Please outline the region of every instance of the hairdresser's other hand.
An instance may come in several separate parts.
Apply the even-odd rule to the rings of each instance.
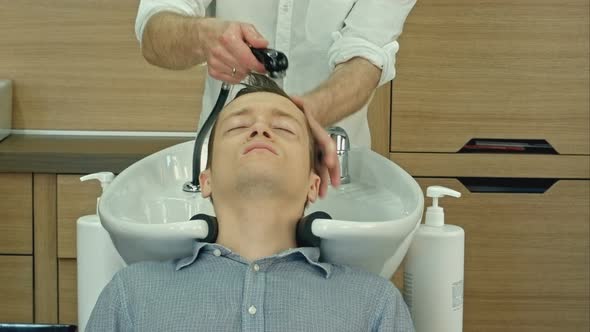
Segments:
[[[310,111],[311,106],[303,97],[293,96],[291,98],[299,108],[303,110],[311,129],[312,134],[315,139],[317,147],[321,154],[321,161],[316,165],[316,170],[321,179],[319,194],[320,198],[322,198],[326,196],[329,180],[331,180],[332,186],[336,187],[340,185],[340,167],[336,151],[336,145],[328,133],[315,118],[311,110]]]
[[[255,48],[267,48],[268,42],[256,29],[253,25],[245,23],[221,20],[214,18],[206,18],[201,21],[203,25],[204,41],[206,46],[208,70],[209,75],[216,79],[233,84],[238,84],[244,77],[252,71],[266,73],[264,66],[255,57],[250,50],[249,45]]]

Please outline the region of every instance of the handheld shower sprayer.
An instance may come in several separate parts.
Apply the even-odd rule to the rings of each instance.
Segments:
[[[286,71],[288,67],[288,60],[285,54],[281,52],[277,51],[273,49],[263,48],[251,48],[252,52],[258,61],[262,63],[267,71],[269,76],[272,78],[282,78],[286,75]]]
[[[219,95],[213,109],[207,118],[201,129],[198,133],[195,142],[193,153],[193,158],[192,181],[186,182],[183,186],[183,191],[193,193],[200,192],[199,176],[201,169],[201,158],[204,142],[225,104],[230,91],[231,85],[223,81]],[[285,54],[274,49],[262,48],[251,48],[250,49],[259,62],[263,64],[268,73],[271,78],[281,78],[285,76],[288,65],[288,60]]]

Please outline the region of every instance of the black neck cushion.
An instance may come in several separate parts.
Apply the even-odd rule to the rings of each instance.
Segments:
[[[332,219],[328,213],[320,211],[318,211],[305,216],[299,220],[296,226],[296,241],[298,247],[320,247],[321,239],[312,233],[312,227],[313,221],[317,219]],[[216,217],[205,214],[198,214],[190,218],[190,220],[203,220],[207,223],[209,231],[206,237],[202,239],[199,239],[199,242],[215,243],[217,239],[219,229]]]

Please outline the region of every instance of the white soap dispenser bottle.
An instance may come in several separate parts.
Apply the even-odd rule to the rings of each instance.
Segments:
[[[117,271],[124,267],[125,263],[116,250],[108,233],[103,227],[98,216],[98,207],[100,197],[97,200],[96,214],[83,216],[78,219],[76,227],[77,231],[77,274],[78,316],[78,325],[79,331],[83,332],[85,328],[93,308],[99,296],[103,289]],[[101,172],[80,177],[80,181],[95,180],[100,181],[103,192],[114,178],[114,174],[110,172]]]
[[[427,208],[425,221],[416,232],[408,250],[404,266],[404,298],[409,308],[417,332],[462,332],[463,312],[464,249],[464,231],[461,227],[445,224],[443,208],[438,206],[438,199],[445,196],[461,197],[459,192],[440,186],[429,186],[427,190],[427,196],[432,198],[433,205]]]

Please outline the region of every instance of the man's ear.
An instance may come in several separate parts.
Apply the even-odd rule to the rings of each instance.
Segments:
[[[316,172],[312,170],[309,175],[309,184],[307,198],[308,202],[313,203],[317,199],[319,192],[321,178],[316,174]]]
[[[199,178],[201,190],[202,197],[205,198],[209,197],[211,194],[211,174],[210,169],[205,169],[207,170],[204,170],[200,173]]]

